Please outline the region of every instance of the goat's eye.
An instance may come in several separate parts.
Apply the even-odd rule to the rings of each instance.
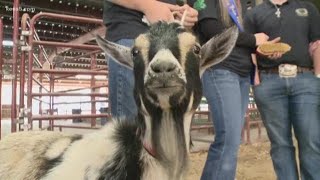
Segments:
[[[141,52],[137,49],[135,48],[133,48],[131,54],[132,52],[132,56],[135,57]]]
[[[193,50],[194,53],[196,54],[200,54],[200,51],[201,49],[199,45],[194,45]]]

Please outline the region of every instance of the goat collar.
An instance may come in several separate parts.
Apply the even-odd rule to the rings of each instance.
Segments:
[[[145,134],[142,131],[142,129],[138,128],[136,133],[139,137],[140,135],[141,142],[143,146],[143,147],[148,153],[150,155],[155,158],[156,154],[156,152],[151,143],[147,143],[149,142],[145,141],[143,135]]]
[[[151,156],[155,158],[156,154],[156,152],[154,148],[152,147],[153,146],[145,142],[142,142],[144,148]]]

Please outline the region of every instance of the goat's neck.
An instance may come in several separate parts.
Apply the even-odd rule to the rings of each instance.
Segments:
[[[179,174],[181,175],[187,163],[187,153],[189,152],[190,136],[189,130],[193,112],[194,110],[194,100],[194,95],[192,92],[189,98],[183,99],[180,104],[175,107],[165,108],[156,107],[141,96],[137,96],[137,104],[139,108],[138,119],[143,120],[144,126],[140,126],[142,129],[142,139],[145,149],[153,148],[155,155],[154,159],[149,152],[144,151],[142,158],[145,163],[150,165],[155,163],[160,165],[163,168],[171,172],[166,172],[170,177],[174,177]],[[180,177],[175,178],[180,180]]]
[[[182,122],[175,120],[174,114],[171,113],[171,111],[164,111],[162,115],[161,124],[159,128],[159,133],[160,147],[162,148],[164,155],[169,159],[167,160],[171,160],[177,157],[177,155],[181,154],[185,153],[180,151],[185,151],[186,146],[183,121]]]
[[[148,115],[150,114],[144,116],[145,126],[143,141],[145,144],[153,146],[157,150],[162,151],[156,153],[161,153],[161,155],[164,155],[168,158],[172,156],[176,156],[177,152],[177,149],[186,149],[187,147],[186,143],[188,138],[185,137],[185,130],[186,128],[183,121],[184,115],[176,115],[169,110],[165,110],[160,113],[162,114],[154,115]],[[182,119],[176,119],[180,117]]]
[[[155,146],[156,149],[160,144],[160,147],[167,147],[168,143],[173,144],[180,149],[185,149],[186,152],[189,152],[190,140],[190,127],[192,118],[194,111],[193,107],[194,101],[194,97],[192,92],[189,100],[188,98],[188,103],[184,103],[185,105],[174,108],[169,108],[165,109],[157,108],[159,109],[154,108],[151,110],[144,105],[141,95],[140,98],[140,107],[139,114],[144,120],[145,127],[143,140],[146,144]],[[175,153],[175,151],[171,151],[167,153],[170,157],[170,153]],[[153,144],[157,142],[159,144]]]
[[[155,152],[155,159],[158,161],[152,161],[153,158],[148,155],[144,156],[145,162],[149,165],[146,165],[150,168],[159,168],[164,170],[166,172],[162,172],[169,177],[176,177],[176,179],[180,179],[179,175],[183,174],[184,169],[187,159],[186,139],[185,137],[183,121],[175,119],[175,115],[170,111],[166,111],[164,110],[161,115],[158,115],[159,119],[153,116],[145,116],[146,126],[144,138],[144,144],[148,144],[151,145]],[[150,124],[156,122],[160,122],[154,128],[155,124]],[[183,118],[183,116],[180,117]]]

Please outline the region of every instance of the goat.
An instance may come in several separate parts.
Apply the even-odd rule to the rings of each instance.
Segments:
[[[82,179],[113,180],[182,180],[185,175],[189,149],[189,143],[190,137],[189,132],[192,116],[200,102],[202,95],[200,78],[204,70],[220,62],[228,56],[235,44],[239,31],[235,28],[230,28],[220,35],[213,38],[202,47],[198,43],[196,37],[178,24],[160,22],[151,26],[149,31],[137,37],[133,48],[124,47],[97,37],[97,42],[106,54],[116,59],[118,63],[133,69],[135,80],[134,94],[138,110],[138,114],[135,120],[126,120],[118,119],[106,124],[103,128],[97,131],[83,136],[75,135],[66,135],[56,132],[26,132],[10,134],[0,142],[0,179],[11,180],[78,180]]]

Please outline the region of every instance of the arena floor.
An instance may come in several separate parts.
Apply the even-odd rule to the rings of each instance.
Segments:
[[[241,145],[238,162],[237,172],[236,179],[239,180],[275,180],[276,178],[273,169],[271,159],[269,155],[269,142],[266,141],[262,142],[257,142],[250,145]],[[196,180],[200,179],[201,174],[207,155],[207,151],[202,151],[204,152],[191,153],[190,157],[191,163],[190,161],[189,173],[186,180]]]

